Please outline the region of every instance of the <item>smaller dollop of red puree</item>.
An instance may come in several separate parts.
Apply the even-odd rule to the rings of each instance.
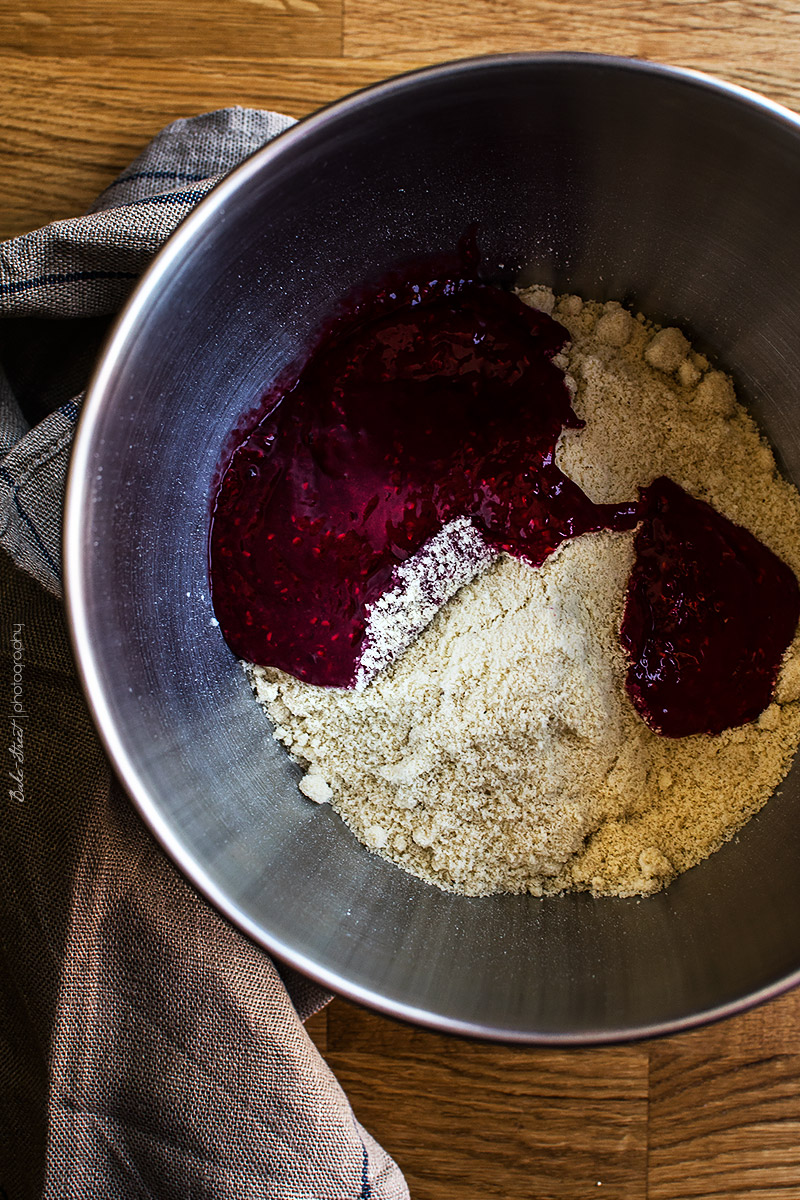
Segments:
[[[312,684],[349,688],[355,684],[369,606],[392,585],[393,571],[454,518],[468,516],[490,546],[538,566],[566,539],[591,530],[633,528],[637,504],[596,505],[554,465],[555,447],[562,428],[580,428],[562,372],[551,360],[569,339],[563,326],[502,289],[460,278],[405,286],[382,292],[322,341],[295,382],[234,451],[217,493],[210,542],[211,588],[216,615],[228,644],[238,656],[261,665],[272,665]]]
[[[795,633],[800,615],[800,589],[793,571],[757,538],[663,476],[641,491],[641,523],[634,538],[635,560],[629,583],[620,638],[630,658],[626,687],[634,705],[648,725],[663,736],[678,737],[701,733],[714,734],[753,720],[769,705],[783,656]]]

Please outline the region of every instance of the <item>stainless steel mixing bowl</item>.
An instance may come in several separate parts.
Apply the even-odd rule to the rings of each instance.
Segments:
[[[679,324],[732,373],[791,477],[800,482],[800,120],[773,104],[707,78],[654,65],[592,56],[549,55],[488,58],[447,65],[389,81],[315,114],[257,153],[219,186],[183,224],[146,274],[116,328],[85,404],[70,473],[66,526],[68,600],[77,657],[95,719],[115,766],[146,822],[188,877],[227,916],[266,949],[339,992],[395,1015],[454,1032],[521,1041],[593,1042],[673,1030],[734,1011],[800,980],[800,778],[795,768],[779,793],[732,843],[649,900],[455,896],[425,885],[361,847],[330,808],[311,805],[297,790],[298,771],[271,737],[240,670],[214,624],[207,577],[206,548],[212,482],[230,432],[348,290],[406,260],[451,247],[474,224],[485,262],[500,280],[538,280],[594,298],[626,298],[657,321]]]

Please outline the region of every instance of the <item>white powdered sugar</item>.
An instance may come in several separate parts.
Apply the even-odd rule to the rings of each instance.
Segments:
[[[445,602],[451,599],[459,589],[487,567],[498,555],[486,545],[468,517],[461,517],[448,523],[416,554],[394,569],[392,586],[368,610],[366,635],[357,673],[356,688],[361,691],[378,673],[397,659],[422,632]]]

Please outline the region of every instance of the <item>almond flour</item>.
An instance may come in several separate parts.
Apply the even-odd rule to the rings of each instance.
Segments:
[[[364,845],[432,884],[474,896],[506,891],[539,895],[574,889],[621,896],[652,893],[717,849],[763,805],[786,774],[800,739],[800,637],[787,655],[773,702],[755,723],[714,736],[666,739],[651,732],[634,711],[624,687],[627,664],[618,636],[633,555],[633,533],[597,533],[566,543],[538,569],[504,555],[487,566],[466,529],[456,528],[406,572],[404,609],[400,589],[372,616],[370,654],[358,691],[313,688],[271,668],[246,667],[256,695],[275,725],[275,735],[307,772],[299,788],[311,801],[330,802]],[[573,339],[564,357],[585,429],[562,434],[557,463],[596,503],[621,503],[662,473],[754,534],[800,574],[800,495],[776,473],[772,452],[734,395],[732,381],[693,351],[680,329],[660,329],[614,302],[603,305],[533,287],[521,298],[561,320]],[[424,579],[433,564],[440,579],[467,580],[445,604],[445,584],[425,592]]]

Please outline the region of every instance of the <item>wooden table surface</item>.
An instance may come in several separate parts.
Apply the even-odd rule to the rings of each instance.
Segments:
[[[80,213],[162,126],[177,117],[234,104],[270,108],[299,116],[355,88],[411,66],[487,51],[571,49],[633,55],[711,71],[800,110],[800,0],[169,0],[0,0],[0,239],[14,236],[51,219]],[[402,1026],[338,1000],[309,1024],[313,1036],[352,1099],[356,1113],[404,1168],[415,1200],[576,1200],[599,1195],[607,1200],[679,1200],[688,1197],[800,1200],[800,993],[793,993],[753,1012],[702,1031],[652,1043],[587,1050],[511,1049],[447,1038]]]

